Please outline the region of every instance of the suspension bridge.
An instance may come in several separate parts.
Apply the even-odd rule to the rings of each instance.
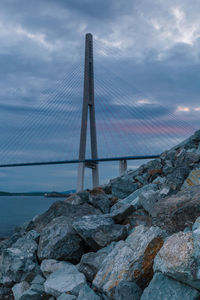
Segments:
[[[74,67],[54,85],[45,90],[41,91],[38,98],[29,106],[19,107],[15,104],[13,107],[6,104],[1,105],[1,119],[3,124],[5,109],[8,113],[10,120],[9,125],[4,128],[2,123],[1,137],[0,162],[1,168],[43,165],[68,164],[78,164],[77,191],[84,189],[84,177],[85,167],[92,170],[93,187],[99,186],[99,178],[98,163],[108,161],[119,161],[120,175],[127,171],[127,160],[133,160],[157,158],[161,152],[173,146],[191,134],[194,130],[193,128],[174,115],[172,111],[159,104],[148,102],[143,93],[106,67],[106,59],[104,64],[100,64],[104,57],[108,60],[108,50],[97,42],[93,44],[92,34],[86,34],[85,41],[85,58],[80,60],[79,65]],[[11,119],[14,113],[15,118]]]

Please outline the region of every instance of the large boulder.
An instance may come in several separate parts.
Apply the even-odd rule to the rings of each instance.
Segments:
[[[85,216],[81,218],[73,223],[73,227],[76,231],[92,249],[97,250],[106,246],[112,242],[113,241],[118,241],[127,237],[128,233],[128,227],[126,226],[115,224],[112,218],[104,216],[105,215],[94,215],[90,216]]]
[[[78,295],[81,289],[86,282],[84,274],[80,273],[75,266],[70,263],[66,262],[64,267],[60,269],[50,274],[50,275],[47,279],[44,284],[45,292],[55,297],[59,297],[61,294],[65,293],[69,293],[73,295]]]
[[[198,266],[197,262],[195,258],[194,243],[192,232],[180,232],[174,234],[167,239],[155,258],[154,265],[154,272],[161,272],[166,275],[174,279],[182,282],[195,288],[200,289],[200,279],[198,273]]]
[[[48,210],[44,213],[36,217],[31,221],[29,223],[27,226],[26,230],[36,229],[39,233],[40,232],[44,229],[44,227],[54,219],[58,217],[63,216],[68,217],[68,219],[72,221],[85,215],[89,215],[96,214],[94,215],[101,214],[99,210],[86,203],[85,203],[81,205],[74,205],[67,202],[67,203],[63,201],[58,201],[54,203],[53,203]]]
[[[64,260],[68,260],[74,262],[78,262],[83,254],[84,252],[84,247],[82,238],[79,236],[73,228],[71,222],[69,218],[65,216],[61,216],[54,219],[45,227],[41,233],[38,249],[37,255],[40,260],[49,259]]]
[[[142,295],[141,300],[164,300],[162,299],[168,300],[177,299],[177,300],[181,299],[188,300],[195,300],[199,299],[200,295],[200,294],[197,290],[190,287],[189,286],[175,280],[166,276],[161,273],[155,273],[155,274],[152,280],[149,285],[144,291]]]
[[[196,219],[200,214],[200,185],[194,186],[182,191],[179,191],[176,195],[172,195],[159,200],[158,204],[154,205],[154,210],[152,211],[153,219],[153,224],[157,225],[171,233],[177,232],[179,231],[183,231],[185,227],[189,226],[190,228]]]
[[[95,279],[93,281],[93,286],[100,292],[105,293],[110,299],[114,299],[115,290],[121,281],[133,281],[141,287],[145,287],[153,276],[153,264],[154,258],[162,246],[164,242],[165,233],[157,227],[153,227],[149,228],[141,225],[141,226],[136,227],[134,231],[130,234],[126,240],[118,242],[114,248],[111,252],[105,259],[101,268],[96,275]]]
[[[36,252],[38,247],[37,242],[39,234],[33,230],[28,232],[25,236],[19,239],[9,248],[3,250],[1,263],[0,270],[2,277],[2,284],[8,284],[15,283],[23,281],[31,281],[37,273],[39,269],[37,262]]]

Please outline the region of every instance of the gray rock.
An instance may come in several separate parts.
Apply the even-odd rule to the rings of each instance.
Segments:
[[[28,232],[25,236],[19,239],[13,244],[11,248],[4,249],[2,254],[1,271],[3,278],[4,284],[8,284],[14,282],[26,281],[30,282],[35,276],[38,273],[39,267],[37,264],[36,255],[37,248],[37,244],[34,240],[38,238],[36,231],[31,231],[33,232]]]
[[[33,283],[35,284],[31,284],[30,290],[34,291],[35,292],[36,292],[41,295],[44,294],[44,285],[43,284]]]
[[[194,300],[199,299],[200,295],[200,293],[196,290],[182,283],[172,279],[166,276],[161,273],[155,273],[155,274],[152,280],[149,285],[144,291],[142,295],[141,300],[164,300],[162,299],[169,300],[175,299]]]
[[[139,288],[137,284],[133,282],[125,281],[121,281],[118,286],[117,286],[115,290],[115,294],[114,299],[117,300],[140,300],[141,294],[142,296],[142,292],[141,288]]]
[[[30,221],[28,227],[27,225],[27,230],[35,229],[39,232],[43,231],[44,227],[48,224],[54,219],[61,216],[65,216],[72,222],[77,219],[85,215],[89,215],[96,214],[94,215],[101,214],[99,210],[86,203],[85,203],[81,205],[73,205],[67,202],[67,203],[63,201],[58,201],[54,203],[53,203],[49,209],[44,213],[38,216],[31,221]]]
[[[74,295],[78,295],[79,292],[82,287],[86,282],[84,274],[80,273],[75,266],[70,263],[66,263],[66,265],[62,268],[50,274],[50,276],[49,276],[44,284],[45,291],[46,293],[51,295],[57,297],[64,293],[70,293]]]
[[[116,197],[122,199],[128,196],[136,190],[141,187],[141,184],[134,182],[134,181],[133,177],[134,173],[133,171],[131,174],[127,174],[121,177],[116,178],[111,180],[110,182],[112,189],[112,195]]]
[[[127,226],[119,225],[114,223],[112,219],[113,218],[102,216],[104,215],[94,215],[92,216],[85,216],[81,218],[73,223],[73,227],[76,231],[85,241],[92,249],[97,250],[106,246],[112,242],[113,241],[117,241],[126,238],[128,233],[128,229]]]
[[[154,176],[156,175],[157,176],[162,173],[162,170],[163,166],[160,159],[154,159],[156,160],[151,160],[146,164],[147,172],[149,175]]]
[[[160,199],[158,203],[154,206],[153,217],[153,224],[154,224],[164,229],[170,233],[178,232],[179,231],[183,231],[186,227],[190,227],[194,223],[196,219],[200,214],[200,186],[193,186],[185,190],[180,191],[175,195],[173,195]]]
[[[89,282],[92,282],[97,272],[98,272],[102,265],[104,260],[109,253],[111,252],[114,247],[116,243],[114,242],[108,246],[99,250],[100,251],[94,252],[90,252],[83,255],[81,259],[80,263],[78,267],[79,271],[83,273],[86,277]]]
[[[96,208],[100,209],[104,214],[109,213],[110,209],[110,205],[111,205],[110,201],[107,195],[105,194],[100,194],[94,195],[90,194],[89,199],[89,203],[93,205]]]
[[[177,159],[175,161],[175,167],[186,166],[192,166],[196,163],[200,161],[200,154],[193,152],[187,151],[183,149],[182,150],[177,156]]]
[[[157,271],[161,272],[165,275],[169,276],[176,280],[180,281],[189,285],[195,288],[200,289],[200,278],[197,278],[197,271],[198,267],[196,262],[194,258],[194,244],[191,232],[183,233],[185,232],[180,232],[174,234],[168,238],[165,242],[163,246],[158,253],[154,261],[154,271],[157,272]]]
[[[73,295],[65,294],[64,293],[60,295],[57,299],[58,300],[76,300],[77,298],[77,297]]]
[[[105,259],[101,268],[96,275],[93,281],[93,285],[98,291],[103,293],[111,299],[114,299],[115,290],[121,281],[135,281],[140,287],[144,287],[151,279],[153,275],[153,271],[152,267],[154,258],[159,250],[162,246],[164,241],[165,234],[157,227],[151,227],[150,229],[143,226],[138,226],[128,237],[125,241],[119,241],[111,252]]]
[[[41,275],[36,275],[32,282],[30,283],[33,284],[42,284],[46,281],[45,280]]]
[[[64,202],[73,204],[74,205],[78,205],[86,203],[90,202],[89,201],[89,192],[87,191],[80,191],[80,192],[73,194],[64,201]]]
[[[160,194],[159,191],[151,190],[150,190],[146,192],[143,192],[140,196],[139,200],[141,205],[145,210],[148,214],[152,216],[154,212],[154,208],[157,203],[158,203],[160,198]]]
[[[151,190],[157,190],[158,188],[156,184],[148,184],[138,189],[129,195],[129,196],[122,200],[119,200],[116,204],[112,206],[111,211],[112,212],[113,212],[118,209],[125,205],[130,204],[128,205],[132,204],[135,208],[136,209],[140,208],[140,205],[138,203],[138,197],[144,192]]]
[[[53,259],[48,259],[50,260],[43,260],[41,264],[40,268],[45,278],[48,278],[49,275],[54,272],[64,267],[65,267],[66,262],[62,261],[57,261]]]
[[[185,166],[181,167],[179,167],[175,168],[173,172],[168,175],[167,176],[166,184],[173,190],[180,190],[181,187],[184,181],[187,177],[190,171],[189,167]]]
[[[40,237],[38,249],[38,257],[40,260],[47,259],[51,259],[68,260],[74,262],[78,262],[84,252],[83,249],[83,241],[80,237],[74,230],[71,223],[70,219],[64,216],[56,218],[49,223],[43,230]]]
[[[101,298],[97,295],[95,293],[86,283],[81,289],[78,296],[77,300],[101,300]]]
[[[25,291],[22,295],[19,300],[42,300],[42,295],[36,291],[34,291],[30,289],[29,289]]]
[[[19,283],[14,285],[12,289],[14,297],[15,300],[19,300],[22,295],[25,291],[29,289],[30,286],[28,282],[24,281],[23,281]]]
[[[123,206],[119,208],[114,210],[110,215],[111,218],[117,223],[121,223],[125,220],[136,210],[135,205],[129,204],[124,204]]]

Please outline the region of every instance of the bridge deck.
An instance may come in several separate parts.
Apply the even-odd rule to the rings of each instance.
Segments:
[[[83,162],[106,162],[111,161],[130,160],[135,160],[152,159],[157,158],[161,155],[146,155],[142,156],[136,156],[118,157],[107,158],[89,159],[84,160],[86,161],[74,160],[70,160],[56,161],[38,162],[17,163],[7,164],[0,164],[0,168],[15,167],[30,166],[49,165],[67,164],[71,164]]]

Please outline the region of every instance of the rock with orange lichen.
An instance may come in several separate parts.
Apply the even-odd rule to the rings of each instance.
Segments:
[[[125,241],[121,241],[116,244],[114,248],[111,252],[106,258],[101,268],[96,275],[95,279],[93,281],[93,286],[100,292],[102,292],[107,295],[110,299],[114,299],[115,290],[121,281],[133,281],[141,287],[145,287],[149,283],[153,276],[153,264],[154,258],[164,243],[165,233],[164,231],[157,227],[153,227],[149,228],[142,225],[135,228],[135,229],[128,237]]]
[[[197,262],[194,256],[195,252],[194,241],[192,234],[192,232],[180,232],[174,234],[167,239],[161,249],[158,253],[155,259],[154,264],[154,271],[158,271],[164,274],[177,280],[187,284],[195,288],[200,289],[200,278],[198,274],[198,267]]]

